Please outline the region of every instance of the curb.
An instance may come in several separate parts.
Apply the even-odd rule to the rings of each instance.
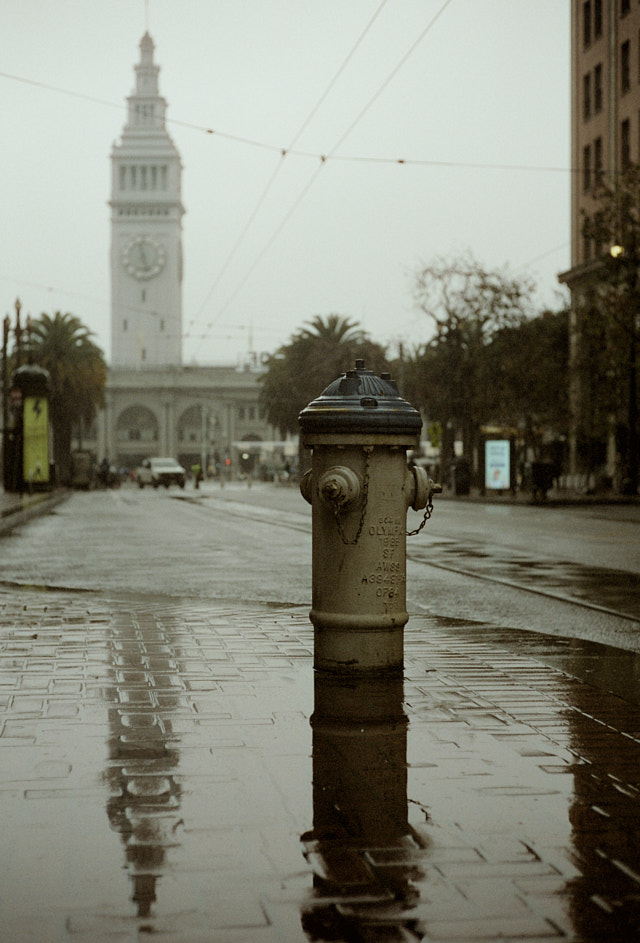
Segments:
[[[15,503],[5,508],[0,508],[0,535],[7,533],[16,527],[21,525],[34,517],[46,514],[59,504],[68,499],[70,492],[66,490],[62,490],[52,493],[44,493],[18,497]]]

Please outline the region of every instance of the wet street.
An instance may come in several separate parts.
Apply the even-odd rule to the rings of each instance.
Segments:
[[[3,941],[133,941],[148,933],[172,943],[276,941],[613,940],[640,939],[640,539],[639,509],[624,507],[539,508],[442,500],[421,535],[408,539],[408,610],[404,679],[353,684],[314,678],[312,666],[310,510],[293,487],[205,486],[200,490],[77,492],[52,512],[0,537],[0,915]]]

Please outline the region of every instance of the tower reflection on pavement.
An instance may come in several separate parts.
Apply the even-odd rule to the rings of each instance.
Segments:
[[[168,849],[176,845],[175,832],[180,820],[181,787],[173,776],[179,762],[178,739],[172,732],[171,715],[179,700],[179,692],[172,688],[171,681],[175,672],[175,664],[165,631],[140,615],[140,623],[131,627],[127,621],[114,627],[112,646],[114,686],[110,692],[109,725],[109,765],[105,775],[111,794],[107,804],[107,814],[111,827],[119,833],[125,846],[126,862],[132,885],[131,899],[135,906],[138,918],[153,919],[158,884],[168,867],[166,857]],[[142,930],[151,931],[151,926],[140,926]]]

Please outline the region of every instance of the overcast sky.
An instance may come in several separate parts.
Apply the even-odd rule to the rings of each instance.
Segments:
[[[2,115],[0,268],[1,314],[11,313],[17,295],[26,313],[70,311],[88,325],[110,358],[109,218],[110,152],[125,123],[125,97],[132,92],[140,40],[148,23],[160,72],[160,92],[168,101],[168,129],[182,157],[184,217],[183,361],[234,362],[248,350],[273,351],[308,319],[333,312],[360,322],[374,340],[391,345],[421,343],[430,336],[430,324],[414,309],[414,273],[422,263],[471,251],[481,264],[535,277],[540,306],[561,307],[557,273],[569,268],[570,57],[569,0],[180,0],[5,0],[0,3],[0,111]]]

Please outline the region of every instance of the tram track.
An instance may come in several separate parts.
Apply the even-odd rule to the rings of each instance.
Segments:
[[[544,557],[534,558],[531,553],[525,555],[499,548],[493,551],[489,544],[465,540],[464,546],[455,541],[436,537],[431,539],[430,547],[413,547],[407,541],[407,561],[429,567],[473,580],[507,588],[623,620],[640,626],[640,577],[636,573],[586,565]],[[230,500],[204,501],[186,496],[181,499],[213,513],[222,511],[231,516],[285,529],[311,534],[311,518],[299,512],[284,511],[262,505]],[[585,595],[576,595],[553,582],[563,584],[568,589],[581,585],[583,593],[588,593],[589,584],[605,586],[609,583],[612,590],[625,597],[626,607],[616,607],[605,605]],[[434,559],[434,550],[444,555],[449,553],[465,559],[482,561],[480,567]],[[518,579],[504,572],[525,572],[527,579]],[[487,571],[489,567],[504,571],[500,573]],[[536,576],[536,585],[526,581]],[[546,586],[540,582],[546,579]]]
[[[502,586],[539,596],[629,621],[640,627],[640,617],[587,600],[578,598],[546,588],[533,587],[517,581],[506,578],[471,570],[460,566],[454,566],[423,559],[418,555],[407,552],[407,559],[448,572]]]

